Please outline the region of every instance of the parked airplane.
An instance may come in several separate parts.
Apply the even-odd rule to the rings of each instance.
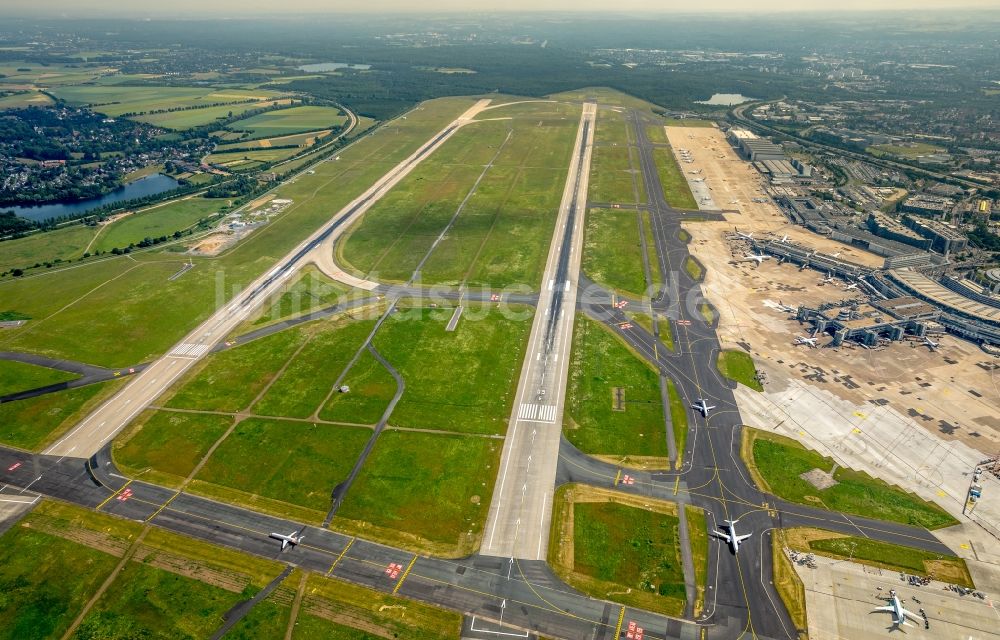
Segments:
[[[301,543],[304,538],[302,534],[302,530],[291,533],[287,535],[273,532],[268,537],[281,541],[281,550],[284,551],[289,546],[295,546]]]
[[[753,232],[746,234],[740,232],[736,228],[736,233],[738,237],[743,238],[741,239],[752,240],[753,238]]]
[[[928,347],[932,351],[936,351],[940,344],[940,343],[934,341],[928,337],[924,337],[923,344]]]
[[[789,236],[786,234],[778,241],[781,243],[785,243],[789,240]]]
[[[788,305],[784,305],[780,299],[777,307],[779,310],[787,313],[791,313],[797,311],[797,308]]]
[[[745,540],[752,536],[752,532],[744,535],[737,535],[735,527],[738,520],[724,520],[721,527],[728,530],[728,533],[716,531],[712,532],[713,535],[726,541],[730,546],[734,555],[738,553],[739,545]]]
[[[908,624],[907,618],[911,618],[915,623],[920,621],[918,615],[905,609],[900,601],[898,596],[894,590],[890,590],[890,597],[885,599],[888,603],[886,606],[878,607],[872,611],[872,613],[881,612],[887,612],[891,614],[893,625],[890,629],[899,627]]]
[[[817,347],[817,338],[813,337],[808,338],[801,336],[796,336],[794,343],[796,345],[807,345],[812,348]]]
[[[700,398],[695,404],[690,407],[698,411],[706,418],[708,417],[710,411],[716,408],[716,407],[712,405],[708,405],[706,399]]]
[[[744,261],[753,261],[757,262],[758,266],[762,265],[764,260],[770,259],[770,256],[761,254],[762,255],[747,255],[744,257]]]
[[[847,285],[843,290],[848,291],[853,290],[858,288],[858,283],[852,283]]]
[[[831,275],[833,274],[828,273],[826,277],[821,280],[820,282],[825,284],[827,283],[831,283],[836,279]]]

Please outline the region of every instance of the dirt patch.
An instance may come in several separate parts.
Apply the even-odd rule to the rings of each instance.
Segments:
[[[39,514],[34,514],[30,521],[24,522],[22,526],[64,539],[121,558],[131,544],[127,541],[104,533],[77,527],[68,528],[65,520],[49,517]]]
[[[784,529],[783,532],[788,547],[792,549],[806,553],[814,553],[809,544],[811,541],[844,538],[849,537],[847,535],[825,530],[806,527],[795,527],[788,529]]]
[[[304,599],[303,608],[307,614],[316,616],[341,625],[348,626],[369,634],[384,638],[390,639],[394,637],[390,631],[370,620],[364,613],[350,610],[341,603],[336,603],[312,596],[308,596]]]
[[[235,234],[221,233],[215,233],[201,239],[197,243],[190,247],[188,253],[205,256],[215,256],[231,246],[237,242],[239,238]]]
[[[189,559],[143,545],[133,555],[133,560],[179,575],[232,592],[242,592],[250,583],[250,577],[244,574],[210,568]]]
[[[669,469],[669,459],[665,457],[649,456],[630,456],[591,455],[591,457],[614,465],[644,470],[659,469]]]
[[[275,194],[271,193],[263,196],[255,200],[247,206],[247,210],[253,210],[258,208],[266,204],[275,198]]]
[[[816,468],[807,472],[800,474],[801,478],[813,486],[818,490],[824,490],[835,486],[840,483],[833,479],[832,474],[826,472],[820,469]]]

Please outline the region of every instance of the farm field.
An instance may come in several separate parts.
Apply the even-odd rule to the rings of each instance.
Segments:
[[[567,439],[583,452],[617,462],[626,461],[643,466],[666,467],[667,455],[664,416],[657,373],[632,354],[620,340],[601,325],[578,313],[575,325],[567,385],[567,400],[563,426]],[[616,390],[621,390],[623,410],[615,410]]]
[[[221,277],[226,297],[271,267],[308,234],[377,179],[473,103],[468,98],[451,98],[429,101],[405,120],[396,120],[381,127],[377,135],[368,136],[340,152],[340,162],[318,164],[315,175],[305,175],[276,189],[277,197],[289,198],[295,202],[280,216],[213,261],[213,269],[195,269],[174,281],[168,281],[187,258],[156,250],[82,265],[70,270],[55,270],[29,278],[0,280],[0,294],[9,309],[35,318],[22,328],[4,331],[0,338],[0,349],[32,351],[109,366],[126,366],[167,350],[216,307]],[[49,295],[37,296],[38,287],[44,287]],[[135,323],[133,318],[147,318],[149,322]]]
[[[277,148],[275,149],[262,149],[223,153],[217,152],[208,156],[206,160],[210,164],[222,166],[231,169],[240,168],[250,164],[262,164],[280,161],[301,152],[302,148]]]
[[[819,504],[829,509],[857,515],[933,529],[952,525],[957,522],[943,509],[897,487],[863,473],[838,466],[832,477],[839,483],[827,489],[819,490],[798,476],[816,468],[828,473],[835,467],[834,462],[790,439],[747,428],[744,432],[743,452],[754,478],[763,489],[791,502],[810,505]]]
[[[0,111],[11,109],[19,109],[34,106],[44,106],[52,104],[52,100],[43,93],[31,91],[33,92],[21,92],[0,96]]]
[[[557,574],[572,586],[595,597],[606,598],[619,603],[675,616],[683,614],[686,598],[678,535],[677,505],[671,502],[621,495],[610,491],[578,485],[565,485],[556,491],[548,560]],[[707,551],[707,531],[691,530],[693,546]]]
[[[5,62],[0,65],[0,84],[35,85],[42,87],[53,87],[90,81],[111,70],[103,65],[62,65],[58,64],[44,65],[39,63],[19,61],[21,62]]]
[[[532,103],[492,109],[481,117],[513,119],[467,125],[375,205],[337,246],[341,265],[385,281],[406,281],[467,198],[466,204],[420,271],[423,283],[455,283],[500,288],[513,284],[535,285],[541,277],[580,113],[577,107],[550,103]],[[468,197],[477,180],[479,184],[473,196]]]
[[[0,360],[0,396],[76,379],[78,375],[63,371],[21,362],[6,360]]]
[[[291,108],[278,110],[254,116],[230,125],[230,130],[249,131],[254,138],[271,138],[283,135],[327,129],[332,126],[344,124],[349,119],[340,110],[334,107],[312,106],[300,106]]]
[[[209,107],[218,103],[234,103],[245,101],[263,101],[280,97],[280,92],[261,90],[217,89],[209,87],[144,87],[102,86],[64,86],[51,91],[54,96],[72,105],[90,105],[94,110],[112,117],[118,117],[126,113],[144,114],[153,111],[191,107]],[[241,105],[233,104],[233,109]],[[174,113],[165,115],[175,115],[179,112]]]
[[[159,113],[152,113],[136,116],[132,119],[150,124],[154,126],[180,131],[206,125],[216,121],[242,115],[248,111],[282,105],[287,105],[293,102],[289,99],[278,99],[276,100],[259,100],[254,102],[204,107]]]
[[[234,150],[245,149],[265,149],[278,146],[283,146],[294,145],[303,147],[312,145],[317,137],[321,137],[330,133],[330,129],[322,130],[277,137],[233,142],[228,144],[220,145],[216,148],[216,153],[222,153]]]

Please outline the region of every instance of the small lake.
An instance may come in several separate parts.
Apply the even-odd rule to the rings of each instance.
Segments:
[[[717,93],[712,95],[710,99],[706,101],[696,101],[696,104],[701,104],[717,106],[733,106],[748,102],[755,100],[754,98],[749,97],[738,94],[721,94]]]
[[[372,65],[362,64],[341,63],[333,62],[320,63],[301,65],[296,69],[307,72],[321,72],[336,71],[340,69],[370,70]]]
[[[42,221],[62,216],[79,216],[93,209],[105,205],[154,195],[172,190],[180,186],[179,182],[173,178],[163,174],[154,174],[135,181],[100,197],[74,202],[24,206],[8,206],[0,205],[0,211],[12,211],[17,215],[35,221]]]

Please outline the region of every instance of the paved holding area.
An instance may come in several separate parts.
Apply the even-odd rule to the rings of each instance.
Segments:
[[[891,637],[898,634],[910,638],[931,639],[983,640],[1000,638],[1000,615],[997,611],[999,603],[990,598],[984,600],[945,589],[943,584],[935,581],[926,586],[914,587],[900,580],[899,573],[816,556],[814,569],[796,564],[796,570],[804,584],[809,615],[809,637],[813,640],[855,640],[865,638]],[[929,628],[925,629],[923,624],[911,624],[893,631],[890,613],[871,613],[877,607],[886,606],[879,598],[885,598],[893,588],[906,609],[918,615],[922,607],[928,618]]]
[[[571,344],[583,239],[584,221],[597,104],[587,102],[583,106],[580,124],[542,284],[542,293],[529,338],[529,343],[519,381],[500,464],[500,468],[485,528],[481,552],[485,555],[543,561],[547,554],[552,502]]]

